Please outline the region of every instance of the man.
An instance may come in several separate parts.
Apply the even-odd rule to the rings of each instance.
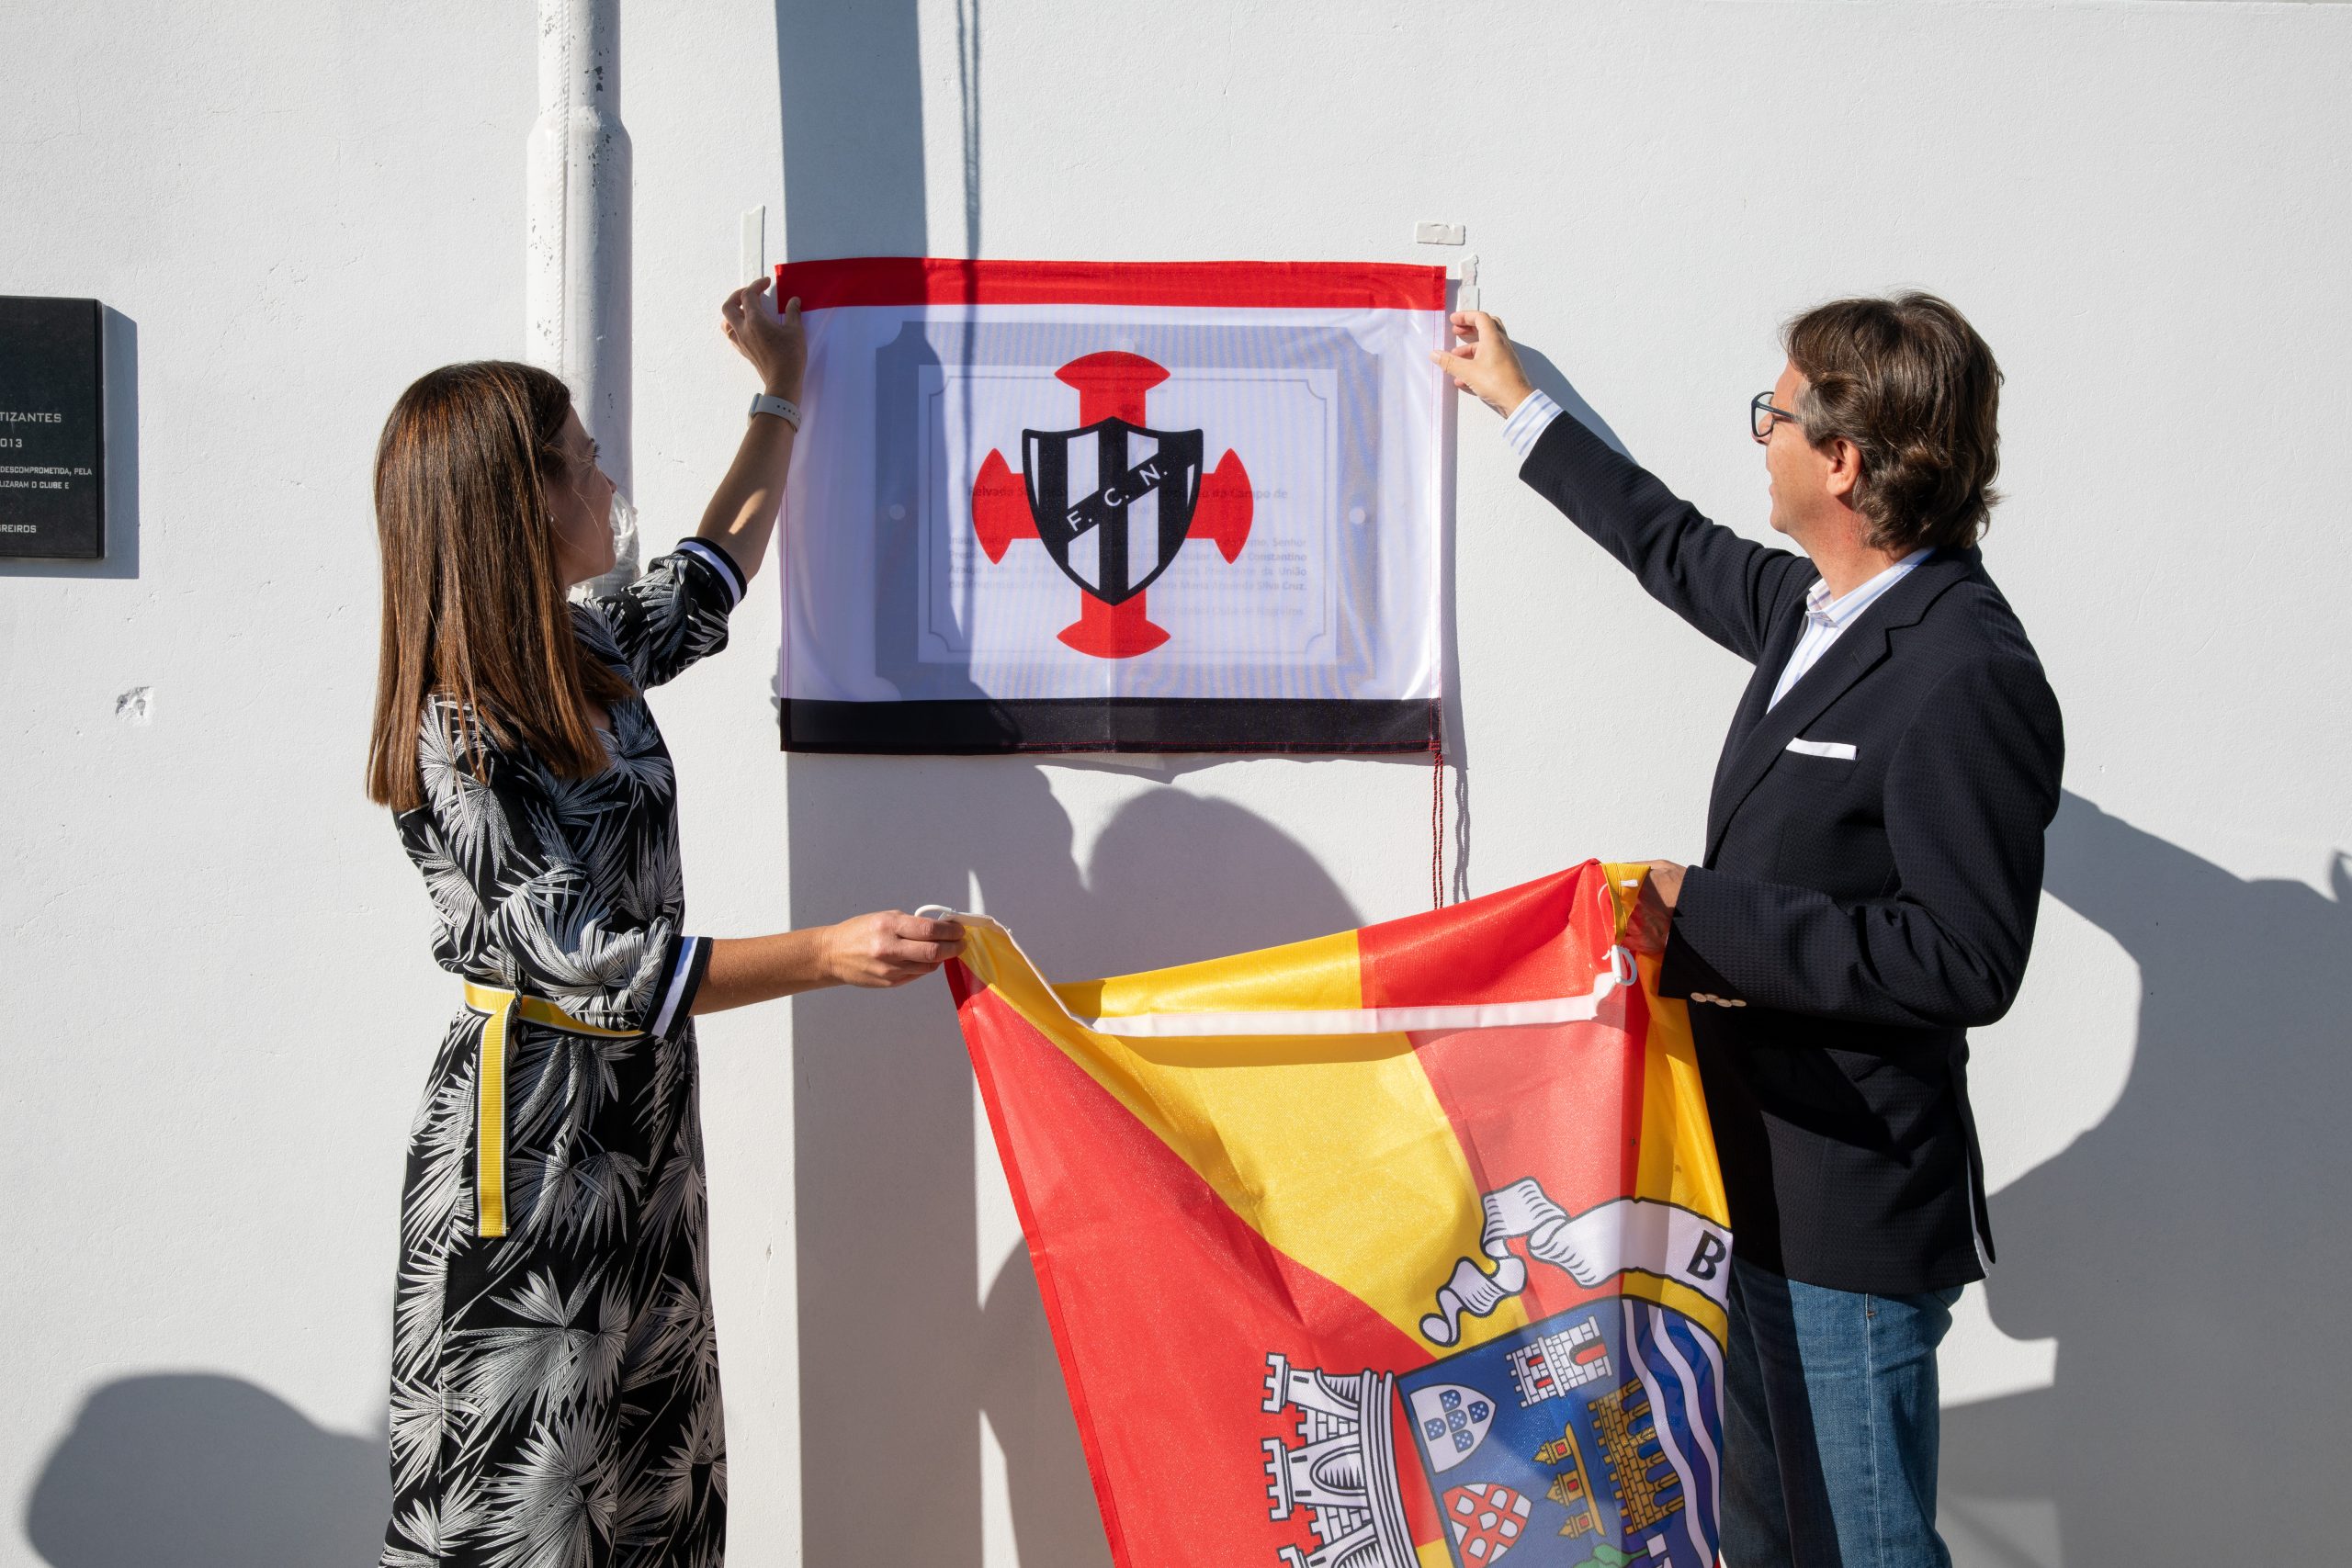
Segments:
[[[1436,356],[1456,382],[1504,414],[1524,479],[1693,626],[1757,666],[1715,770],[1702,863],[1655,866],[1641,924],[1664,934],[1663,989],[1688,999],[1734,1226],[1722,1552],[1730,1568],[1912,1568],[1951,1561],[1934,1528],[1939,1408],[1935,1355],[1962,1284],[1983,1277],[1993,1253],[1965,1075],[1967,1029],[1998,1020],[2016,996],[2030,946],[2043,866],[2042,835],[2060,798],[2061,713],[2031,646],[1974,547],[1994,500],[1999,371],[1987,346],[1951,304],[1916,292],[1891,299],[1843,299],[1801,315],[1786,328],[1787,367],[1750,411],[1770,482],[1771,525],[1804,553],[1763,547],[1710,522],[1530,386],[1499,321],[1480,311],[1453,317],[1458,346]]]

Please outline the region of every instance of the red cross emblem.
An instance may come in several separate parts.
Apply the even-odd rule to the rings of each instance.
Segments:
[[[1081,592],[1080,618],[1058,634],[1060,641],[1082,653],[1103,659],[1131,658],[1161,646],[1170,635],[1145,614],[1145,590],[1170,566],[1187,539],[1209,539],[1229,564],[1249,538],[1253,503],[1250,482],[1238,454],[1227,449],[1213,471],[1204,471],[1202,431],[1160,431],[1149,426],[1146,395],[1170,375],[1162,367],[1134,354],[1102,351],[1061,367],[1056,377],[1080,392],[1079,425],[1064,431],[1023,431],[1023,471],[1016,476],[999,451],[991,450],[973,484],[974,532],[990,563],[998,563],[1015,539],[1036,538]]]

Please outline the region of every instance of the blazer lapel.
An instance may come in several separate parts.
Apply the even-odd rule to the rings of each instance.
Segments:
[[[1941,593],[1973,570],[1977,552],[1940,552],[1924,561],[1863,612],[1774,707],[1763,709],[1802,632],[1804,618],[1800,610],[1794,636],[1776,637],[1743,703],[1740,718],[1747,721],[1744,729],[1736,719],[1719,765],[1710,806],[1706,858],[1711,863],[1733,817],[1792,739],[1887,656],[1892,632],[1917,622]]]
[[[1791,614],[1772,630],[1734,716],[1712,793],[1721,794],[1733,761],[1741,750],[1741,743],[1765,716],[1770,700],[1781,674],[1801,638],[1806,622],[1802,597]]]

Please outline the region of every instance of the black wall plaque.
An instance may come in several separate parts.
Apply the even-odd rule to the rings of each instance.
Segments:
[[[30,557],[96,559],[105,555],[102,309],[96,300],[0,296],[0,558]]]

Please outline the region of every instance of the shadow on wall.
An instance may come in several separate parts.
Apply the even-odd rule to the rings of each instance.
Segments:
[[[1001,1450],[1021,1562],[1069,1565],[1107,1562],[1107,1549],[1027,1256],[1018,1247],[1001,1268],[977,1250],[978,1173],[996,1156],[976,1115],[968,1059],[935,982],[892,994],[816,993],[796,1003],[796,1134],[802,1381],[804,1554],[808,1562],[849,1561],[870,1543],[876,1518],[890,1519],[895,1557],[943,1568],[977,1568],[981,1554],[982,1415]],[[793,758],[791,773],[792,897],[796,924],[886,902],[964,901],[967,877],[1051,975],[1069,978],[1188,961],[1352,927],[1358,915],[1305,849],[1249,811],[1162,788],[1130,801],[1104,829],[1081,874],[1069,821],[1038,763],[1018,759]],[[864,841],[840,829],[849,822],[895,825]]]
[[[327,1431],[263,1388],[224,1375],[176,1374],[134,1377],[105,1386],[91,1395],[47,1463],[26,1505],[25,1533],[35,1551],[53,1568],[300,1568],[373,1561],[391,1504],[384,1438]]]
[[[1986,1287],[1993,1318],[2009,1336],[2059,1340],[2052,1387],[1948,1410],[1943,1429],[1945,1516],[1967,1568],[2064,1562],[2064,1568],[2144,1568],[2145,1564],[2339,1561],[2340,1419],[2352,1405],[2352,1369],[2335,1349],[2352,1273],[2330,1203],[2352,1189],[2352,1145],[2342,1122],[2352,1100],[2352,1039],[2340,993],[2352,966],[2352,874],[2338,856],[2331,898],[2297,881],[2243,879],[2068,794],[2049,835],[2048,892],[2113,936],[2138,963],[2143,981],[2139,1032],[2129,1079],[2112,1112],[2066,1149],[1992,1199],[2001,1263]]]
[[[926,247],[923,121],[917,8],[912,0],[873,0],[853,6],[811,0],[777,0],[776,23],[786,252],[795,260],[864,254],[924,254]]]
[[[1516,345],[1531,385],[1552,398],[1563,410],[1601,438],[1608,446],[1629,458],[1632,455],[1621,438],[1545,354],[1522,343]]]
[[[2352,1144],[2335,1124],[2352,1098],[2352,1042],[2329,993],[2352,966],[2352,882],[2339,866],[2334,899],[2292,882],[2247,882],[2068,795],[2050,835],[2049,891],[2118,938],[2144,976],[2139,1041],[2127,1089],[2102,1124],[1994,1199],[2003,1261],[1988,1290],[1995,1321],[2012,1337],[2060,1340],[2054,1387],[1948,1412],[1943,1477],[1947,1518],[1968,1567],[2333,1560],[2334,1421],[2352,1402],[2352,1373],[2332,1354],[2334,1306],[2352,1278],[2320,1202],[2346,1187]],[[800,1306],[804,1559],[823,1563],[869,1556],[876,1520],[888,1520],[894,1560],[978,1568],[985,1420],[1001,1451],[1021,1562],[1099,1564],[1108,1557],[1026,1256],[982,1259],[975,1228],[983,1147],[964,1052],[934,982],[892,995],[819,993],[796,1003],[796,1168]],[[1208,956],[1353,926],[1358,916],[1301,846],[1239,808],[1157,790],[1125,808],[1080,870],[1070,820],[1031,761],[795,757],[788,761],[792,918],[802,925],[889,903],[966,902],[974,885],[1053,975],[1075,977]],[[922,62],[913,0],[842,6],[780,0],[776,11],[788,257],[978,253],[980,221],[978,0],[956,5],[964,233],[933,232],[926,208]],[[1527,353],[1535,384],[1619,445],[1549,359]]]
[[[1025,1248],[1002,1261],[978,1254],[979,1176],[996,1158],[977,1114],[968,1060],[937,981],[899,993],[816,993],[795,1002],[797,1237],[800,1292],[803,1558],[816,1563],[870,1557],[876,1520],[888,1520],[891,1560],[977,1568],[982,1555],[983,1419],[1001,1457],[1020,1562],[1076,1567],[1108,1562],[1107,1548]],[[1357,914],[1303,848],[1248,811],[1158,788],[1119,812],[1080,870],[1071,823],[1038,762],[1019,759],[801,757],[787,761],[792,919],[801,925],[888,904],[982,902],[1009,919],[1048,973],[1069,978],[1187,961],[1352,927]],[[957,0],[955,21],[962,151],[961,211],[934,225],[926,210],[922,90],[915,6],[903,0],[848,7],[778,0],[786,254],[793,261],[861,254],[978,254],[981,0]]]

